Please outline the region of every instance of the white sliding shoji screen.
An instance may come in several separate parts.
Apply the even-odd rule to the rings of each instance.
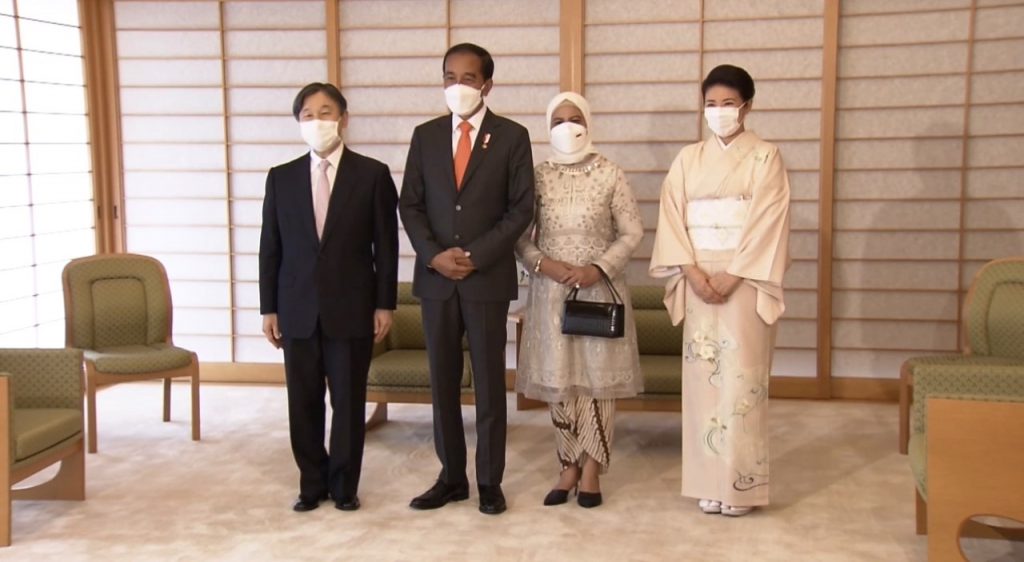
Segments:
[[[795,0],[774,3],[718,0],[705,3],[703,56],[704,74],[719,64],[734,64],[747,69],[755,80],[756,92],[747,128],[779,147],[791,181],[791,226],[790,253],[792,264],[785,278],[786,313],[780,322],[772,374],[813,378],[817,372],[817,333],[821,326],[817,312],[818,289],[819,199],[821,133],[823,18],[824,2],[820,0]],[[705,139],[711,132],[704,129]]]
[[[224,2],[224,36],[229,150],[228,159],[232,261],[234,362],[281,362],[280,352],[269,345],[261,333],[262,322],[259,312],[258,269],[259,234],[266,175],[269,167],[290,161],[309,151],[301,139],[297,123],[291,113],[293,100],[300,88],[309,82],[326,82],[328,74],[324,2],[316,0],[286,2]]]
[[[792,267],[786,279],[787,311],[780,327],[774,370],[775,375],[812,377],[816,376],[818,211],[822,57],[822,2],[818,0],[775,4],[732,1],[702,2],[695,0],[685,2],[589,0],[586,4],[585,51],[585,92],[594,112],[596,140],[600,150],[625,168],[639,200],[647,234],[630,267],[631,283],[652,284],[646,273],[656,227],[660,186],[671,161],[683,146],[711,136],[703,124],[700,83],[709,70],[720,64],[734,64],[750,71],[757,89],[747,127],[780,147],[792,181]]]
[[[1024,2],[1011,0],[979,0],[974,21],[972,52],[969,71],[970,93],[967,129],[967,157],[964,181],[963,236],[962,244],[961,289],[966,291],[974,274],[986,261],[1009,256],[1024,256]]]
[[[970,0],[844,2],[840,30],[836,174],[833,371],[836,376],[897,378],[900,363],[909,356],[957,350],[962,299],[975,271],[988,259],[1024,254],[1024,190],[1021,186],[1024,146],[1024,98],[1019,89],[1024,68],[1024,35],[1014,23],[1024,21],[1024,5],[981,1],[975,11]]]
[[[61,271],[69,259],[95,253],[96,248],[91,163],[78,6],[76,0],[56,0],[48,2],[0,0],[0,347],[64,347],[64,318]]]
[[[124,160],[126,241],[128,251],[154,255],[167,266],[175,307],[175,342],[197,351],[203,361],[276,362],[281,358],[260,336],[257,259],[260,213],[266,169],[301,155],[305,150],[291,112],[292,99],[301,86],[309,82],[326,80],[326,45],[323,1],[274,2],[212,1],[172,2],[118,0],[116,15]]]
[[[489,50],[495,61],[494,89],[486,101],[490,109],[529,128],[536,162],[546,154],[547,136],[543,121],[547,103],[559,90],[559,3],[542,0],[511,2],[470,0],[340,0],[339,5],[341,72],[341,86],[351,108],[348,141],[353,148],[390,165],[399,189],[409,142],[415,125],[447,112],[443,99],[442,58],[448,46],[463,42],[474,42]],[[414,253],[403,232],[400,280],[411,281]]]

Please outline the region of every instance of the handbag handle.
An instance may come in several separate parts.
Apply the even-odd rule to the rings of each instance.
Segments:
[[[598,270],[606,287],[608,288],[613,297],[614,304],[622,304],[623,302],[619,294],[612,283],[606,272],[599,266],[592,264]],[[566,300],[576,301],[579,290],[579,286],[572,288]]]

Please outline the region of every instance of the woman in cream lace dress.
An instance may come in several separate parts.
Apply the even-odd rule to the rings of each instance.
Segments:
[[[528,397],[548,402],[556,434],[557,456],[562,470],[558,483],[544,499],[545,506],[566,503],[570,489],[578,485],[578,503],[587,508],[601,504],[599,474],[606,472],[610,464],[615,399],[635,396],[642,388],[633,315],[623,271],[643,237],[643,229],[635,199],[622,169],[598,153],[590,143],[591,115],[585,98],[569,92],[557,95],[548,106],[547,116],[551,137],[552,157],[536,167],[536,195],[535,224],[524,233],[517,246],[517,255],[531,274],[528,302],[518,367],[517,390]],[[572,287],[579,286],[579,300],[610,302],[613,298],[602,279],[601,271],[608,275],[625,304],[625,334],[621,339],[561,334],[563,304]]]

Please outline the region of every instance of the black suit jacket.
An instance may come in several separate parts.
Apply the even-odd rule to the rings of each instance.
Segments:
[[[415,129],[409,150],[399,205],[401,218],[417,255],[414,273],[414,294],[421,298],[448,299],[457,287],[463,298],[476,301],[508,301],[518,297],[518,280],[513,249],[518,238],[532,220],[534,204],[534,173],[529,135],[525,127],[487,111],[477,134],[461,190],[456,190],[452,146],[452,115],[448,114],[422,124]],[[468,251],[477,270],[460,282],[452,281],[427,266],[438,253],[456,246]]]
[[[259,259],[261,314],[277,313],[282,336],[302,339],[311,336],[319,319],[324,334],[331,338],[365,337],[373,334],[375,309],[394,309],[396,305],[398,249],[396,206],[398,193],[386,164],[353,152],[345,146],[332,190],[322,240],[317,239],[314,217],[309,154],[271,169],[267,176]]]

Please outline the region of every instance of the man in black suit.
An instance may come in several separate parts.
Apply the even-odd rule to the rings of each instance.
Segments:
[[[300,473],[300,493],[292,509],[299,512],[315,509],[330,495],[338,509],[349,511],[359,509],[358,488],[364,443],[367,375],[374,341],[382,341],[390,328],[397,297],[397,193],[387,165],[345,148],[340,135],[348,123],[347,103],[335,85],[313,82],[302,89],[293,101],[293,112],[311,152],[268,171],[259,257],[259,281],[263,332],[272,345],[284,350],[291,444]],[[325,389],[329,389],[332,412],[329,455],[324,447]]]
[[[399,205],[401,218],[417,255],[414,273],[414,293],[421,301],[431,375],[435,448],[443,467],[435,485],[410,503],[414,509],[433,509],[468,497],[466,447],[460,404],[460,382],[463,371],[462,339],[468,337],[476,403],[477,452],[476,467],[481,513],[498,514],[507,508],[500,486],[504,470],[506,431],[505,358],[508,302],[518,296],[518,279],[513,250],[515,242],[532,220],[534,201],[534,177],[530,140],[525,127],[488,111],[482,98],[491,91],[494,64],[489,52],[476,45],[465,43],[450,47],[443,61],[445,96],[451,113],[417,126],[411,141]]]

